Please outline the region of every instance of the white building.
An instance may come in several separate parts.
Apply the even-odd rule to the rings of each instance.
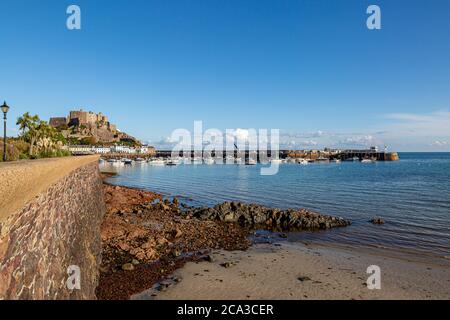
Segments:
[[[126,146],[122,145],[115,145],[110,148],[110,152],[113,153],[133,154],[135,154],[136,153],[136,149],[133,147]]]
[[[145,145],[137,148],[132,147],[124,145],[104,146],[100,146],[78,145],[73,145],[66,147],[71,153],[78,154],[108,154],[112,153],[127,154],[148,154],[152,148]]]
[[[99,146],[97,146],[93,148],[95,153],[98,154],[107,154],[111,152],[111,148],[109,147]]]
[[[139,147],[136,150],[137,153],[142,154],[147,154],[149,153],[149,149],[148,145],[143,145]]]
[[[68,149],[71,153],[93,153],[94,151],[92,146],[84,145],[72,145],[74,146],[69,146]]]

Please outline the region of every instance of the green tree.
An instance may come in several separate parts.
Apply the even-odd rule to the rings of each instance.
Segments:
[[[29,151],[29,156],[33,156],[34,147],[38,138],[39,134],[39,128],[41,121],[38,115],[31,116],[28,111],[22,115],[22,116],[18,118],[16,123],[21,131],[21,135],[24,140],[30,144]]]

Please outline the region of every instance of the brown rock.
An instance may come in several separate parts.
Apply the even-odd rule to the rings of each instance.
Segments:
[[[117,245],[117,247],[121,249],[122,251],[126,251],[126,252],[130,250],[130,248],[129,244],[128,244],[124,242],[119,242]]]
[[[379,217],[375,217],[370,221],[374,224],[379,224],[377,225],[385,224],[385,223],[384,219],[383,219]]]
[[[174,238],[178,238],[181,237],[182,233],[182,231],[178,228],[177,228],[173,230],[172,233],[172,234]]]
[[[182,254],[180,250],[176,249],[172,251],[172,253],[173,257],[177,258],[178,257],[182,255],[180,254]]]
[[[133,271],[135,268],[133,264],[131,263],[127,263],[122,265],[122,270],[127,271]]]

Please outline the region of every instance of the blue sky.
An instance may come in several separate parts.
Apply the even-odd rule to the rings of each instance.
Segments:
[[[0,0],[0,100],[6,100],[12,107],[9,117],[12,121],[25,111],[37,113],[44,119],[54,116],[65,116],[69,110],[81,108],[106,113],[119,128],[143,140],[159,146],[171,144],[166,138],[177,128],[193,129],[193,120],[202,120],[205,128],[274,128],[281,129],[283,144],[293,148],[312,148],[328,146],[350,147],[377,144],[401,151],[450,151],[450,2],[446,0],[421,1],[309,0],[131,0],[70,0]],[[371,31],[366,28],[366,10],[369,4],[379,4],[382,14],[382,30]],[[82,13],[82,30],[70,31],[66,28],[66,9],[71,4],[79,5]],[[16,134],[15,128],[10,127],[10,134]]]

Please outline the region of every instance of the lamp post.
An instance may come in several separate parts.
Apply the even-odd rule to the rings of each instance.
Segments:
[[[4,115],[4,144],[3,161],[7,161],[7,152],[6,147],[7,149],[6,140],[6,127],[7,113],[9,109],[9,106],[8,106],[5,101],[4,104],[0,107]]]

